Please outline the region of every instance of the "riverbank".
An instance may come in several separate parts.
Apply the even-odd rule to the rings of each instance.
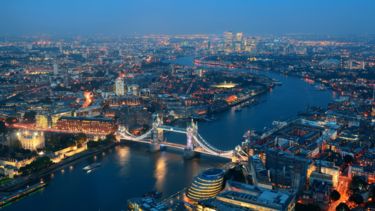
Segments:
[[[8,195],[1,197],[0,206],[0,208],[8,205],[13,202],[18,200],[28,195],[45,187],[46,185],[46,183],[42,182],[29,186],[28,186],[25,188],[16,192],[14,192]]]
[[[75,163],[78,162],[83,159],[88,157],[102,152],[113,147],[117,144],[113,142],[105,146],[102,146],[95,149],[90,149],[81,153],[72,156],[65,159],[58,163],[54,164],[48,168],[30,175],[24,176],[19,177],[10,182],[0,186],[0,192],[9,192],[16,191],[28,185],[33,183],[38,182],[44,177],[49,174],[59,170],[66,167],[67,166]]]

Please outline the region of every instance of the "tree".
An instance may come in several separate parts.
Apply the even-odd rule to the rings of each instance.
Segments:
[[[363,191],[363,190],[367,190],[368,186],[368,184],[366,180],[363,176],[353,176],[352,180],[349,187],[350,189],[353,193],[357,193]]]
[[[8,117],[5,119],[5,123],[9,125],[13,124],[17,122],[17,119],[14,117]]]
[[[349,201],[353,201],[354,202],[358,205],[363,203],[364,201],[363,196],[357,193],[355,194],[354,194],[349,197]]]
[[[40,171],[49,167],[53,164],[49,157],[43,156],[44,157],[39,157],[29,164],[21,168],[20,167],[20,171],[22,172],[22,174],[26,175],[34,173]]]
[[[309,204],[305,205],[303,204],[297,203],[295,209],[297,211],[321,211],[321,209],[318,205],[314,204]]]
[[[114,134],[112,133],[107,135],[106,134],[105,141],[108,141],[113,142],[116,138]]]
[[[0,121],[0,134],[4,134],[6,131],[6,127],[4,122],[2,121]]]
[[[0,121],[0,142],[2,138],[5,140],[4,136],[5,136],[7,129],[4,122],[2,121]]]
[[[340,199],[341,195],[340,194],[337,190],[333,190],[330,195],[331,200],[336,201]]]
[[[354,160],[354,158],[350,155],[345,155],[343,158],[345,163],[352,163]]]
[[[27,111],[26,113],[25,111],[24,118],[25,120],[29,122],[34,122],[35,120],[36,112],[34,111]]]
[[[83,133],[80,133],[76,135],[76,144],[80,146],[82,146],[82,144],[86,142],[87,138],[87,135]]]
[[[346,204],[342,202],[336,207],[336,211],[350,211],[350,209],[347,204]]]

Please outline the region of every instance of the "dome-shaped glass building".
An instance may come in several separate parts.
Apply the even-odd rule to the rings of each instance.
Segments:
[[[222,190],[224,175],[224,170],[215,168],[213,168],[205,171],[201,173],[201,174],[194,178],[194,180],[189,188],[188,187],[187,193],[187,197],[195,201],[202,200],[214,197]]]

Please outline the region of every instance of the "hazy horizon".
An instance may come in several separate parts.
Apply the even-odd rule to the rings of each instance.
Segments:
[[[375,34],[374,21],[375,1],[367,0],[333,0],[329,1],[319,0],[310,0],[306,1],[294,0],[281,1],[277,0],[237,0],[233,1],[225,0],[191,0],[187,1],[177,0],[162,0],[158,1],[148,0],[110,0],[106,1],[98,0],[68,0],[62,1],[40,0],[31,1],[23,0],[6,0],[0,2],[0,35],[27,34],[132,34],[219,34],[225,31],[240,31],[250,34]]]

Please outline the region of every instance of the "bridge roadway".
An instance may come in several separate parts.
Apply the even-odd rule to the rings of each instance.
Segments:
[[[164,131],[185,134],[189,134],[188,129],[181,128],[170,126],[162,125],[158,125],[153,127],[152,129],[140,136],[136,136],[132,134],[125,128],[119,128],[119,134],[121,135],[121,139],[138,142],[147,143],[151,144],[151,141],[143,141],[149,138],[153,130],[160,130]],[[219,150],[214,147],[207,142],[196,130],[192,135],[193,140],[195,144],[193,150],[196,152],[212,156],[221,157],[231,159],[233,154],[233,150],[229,151],[225,151]],[[159,143],[169,147],[181,149],[185,149],[186,147],[185,145],[177,144],[166,142]]]
[[[227,154],[219,155],[213,154],[204,150],[203,148],[198,146],[194,148],[194,151],[198,153],[210,156],[219,157],[227,159],[232,159],[232,157]],[[160,145],[165,146],[169,148],[180,150],[182,151],[185,150],[186,145],[174,143],[163,141],[165,142],[160,142]],[[152,142],[146,139],[147,140],[142,140],[126,139],[126,141],[128,141],[138,143],[148,144],[152,144]]]

